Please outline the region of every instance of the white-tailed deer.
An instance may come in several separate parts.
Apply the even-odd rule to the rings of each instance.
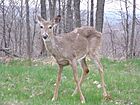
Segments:
[[[74,79],[76,83],[76,88],[73,94],[73,95],[77,92],[79,92],[80,96],[80,99],[82,103],[85,103],[85,99],[81,90],[81,84],[85,77],[88,73],[89,72],[85,59],[88,54],[91,59],[96,61],[99,71],[101,78],[101,83],[103,91],[103,95],[104,97],[108,97],[108,95],[105,86],[103,69],[102,65],[96,53],[97,48],[100,46],[101,37],[101,33],[96,31],[93,27],[87,26],[74,29],[75,30],[69,33],[64,33],[60,35],[55,35],[54,32],[54,27],[60,22],[61,18],[61,16],[58,16],[51,21],[47,21],[42,18],[38,16],[38,22],[40,25],[42,38],[43,38],[46,48],[52,55],[56,60],[59,67],[58,74],[56,82],[56,86],[54,91],[54,95],[52,99],[52,100],[56,100],[58,96],[58,90],[61,79],[61,75],[63,67],[67,65],[71,65],[73,71]],[[77,66],[77,61],[80,61],[81,67],[82,65],[83,72],[81,77],[80,80],[78,79]]]

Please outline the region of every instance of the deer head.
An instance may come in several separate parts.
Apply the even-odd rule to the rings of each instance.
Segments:
[[[61,16],[59,15],[57,16],[53,19],[51,21],[47,21],[42,18],[43,17],[37,16],[39,25],[40,25],[41,30],[41,34],[44,40],[46,40],[48,38],[53,36],[54,34],[54,29],[60,21],[61,20]]]

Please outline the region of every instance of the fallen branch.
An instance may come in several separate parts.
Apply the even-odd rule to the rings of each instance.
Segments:
[[[1,51],[7,54],[8,55],[10,55],[16,57],[21,57],[18,55],[14,54],[8,51],[11,49],[7,48],[0,48],[0,52]]]

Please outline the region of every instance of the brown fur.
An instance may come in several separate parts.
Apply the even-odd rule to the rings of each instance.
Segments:
[[[69,33],[64,33],[60,35],[54,35],[53,29],[60,20],[61,19],[60,16],[57,17],[53,19],[55,20],[51,21],[46,21],[40,17],[38,17],[39,23],[41,26],[42,24],[43,29],[41,29],[41,33],[43,37],[44,43],[46,47],[47,50],[53,55],[57,62],[59,66],[58,74],[57,78],[56,85],[54,92],[54,95],[52,99],[53,100],[57,99],[58,95],[58,90],[60,83],[63,66],[68,65],[70,64],[72,68],[75,82],[76,82],[76,88],[74,92],[74,94],[78,91],[80,95],[81,102],[84,103],[85,103],[85,99],[81,90],[81,85],[83,80],[89,71],[85,60],[86,56],[89,55],[91,59],[92,59],[96,60],[97,66],[99,69],[99,70],[101,77],[103,92],[104,97],[108,96],[107,92],[106,92],[104,79],[103,68],[97,55],[96,56],[96,51],[99,46],[100,46],[101,38],[101,33],[97,31],[92,27],[88,26],[77,28],[73,31]],[[77,66],[77,61],[80,61],[80,63],[83,69],[83,73],[80,80],[78,79]]]

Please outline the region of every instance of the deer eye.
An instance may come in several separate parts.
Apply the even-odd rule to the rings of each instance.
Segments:
[[[40,28],[43,28],[43,26],[40,26]]]
[[[50,29],[53,27],[51,25],[47,27]]]

